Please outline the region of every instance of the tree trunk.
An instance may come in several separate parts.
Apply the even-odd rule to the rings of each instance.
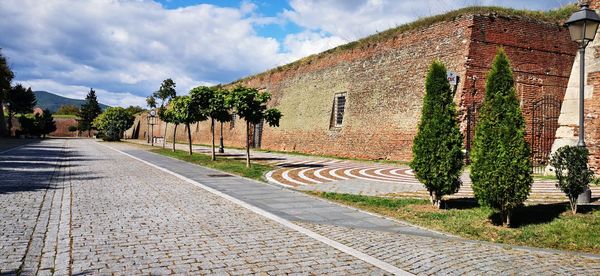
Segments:
[[[250,163],[250,158],[249,141],[249,126],[250,124],[247,120],[246,122],[246,158],[246,167],[249,168],[250,168],[251,164]]]
[[[188,132],[188,139],[189,151],[189,155],[192,155],[192,147],[191,132],[190,125],[188,122],[186,125]]]
[[[168,126],[168,122],[165,122],[165,128],[163,138],[163,144],[162,146],[164,150],[166,142],[167,130]]]
[[[8,128],[7,132],[9,137],[12,136],[12,120],[13,116],[11,111],[9,109],[8,114]]]
[[[511,219],[512,213],[511,215],[511,210],[505,210],[502,212],[503,220],[503,226],[506,227],[511,227]]]
[[[431,204],[439,209],[441,209],[441,199],[436,192],[432,191],[430,191],[430,200]]]
[[[179,124],[175,124],[174,128],[173,137],[173,145],[172,147],[174,153],[176,150],[175,144],[176,138],[176,132],[178,125]]]
[[[570,200],[570,202],[572,213],[573,214],[575,215],[577,212],[577,196],[569,198]]]
[[[214,118],[211,117],[211,126],[212,150],[211,160],[214,161],[216,160],[215,147],[215,135]]]
[[[0,95],[0,137],[3,136],[8,136],[8,133],[6,129],[6,123],[3,110],[3,99],[1,98],[2,96]],[[0,94],[2,93],[1,89],[0,91]]]

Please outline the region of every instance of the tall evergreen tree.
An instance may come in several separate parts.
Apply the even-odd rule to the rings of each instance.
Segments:
[[[102,112],[99,104],[97,99],[95,91],[90,87],[90,91],[87,95],[84,104],[82,104],[79,115],[80,119],[79,120],[79,126],[78,126],[81,131],[88,131],[88,136],[91,136],[91,132],[93,128],[92,124],[94,120]]]
[[[32,113],[35,106],[37,102],[35,95],[29,86],[27,89],[20,84],[18,84],[13,87],[9,91],[6,96],[8,115],[8,125],[9,133],[12,128],[12,119],[16,113],[22,115]]]
[[[475,195],[481,204],[489,206],[500,212],[504,225],[510,226],[512,213],[515,208],[522,204],[529,194],[532,182],[531,165],[529,158],[529,147],[525,139],[525,124],[514,88],[514,80],[510,62],[504,50],[500,48],[493,62],[492,68],[487,76],[485,98],[476,128],[472,158],[471,177]]]
[[[11,83],[14,75],[7,62],[6,58],[5,58],[0,51],[0,136],[5,136],[9,135],[6,126],[6,121],[4,115],[4,111],[3,109],[5,105],[6,101],[6,96],[11,88]]]
[[[418,133],[414,139],[413,150],[414,157],[410,165],[415,172],[417,178],[429,191],[432,204],[439,208],[443,196],[457,192],[461,184],[460,177],[463,165],[462,140],[454,102],[454,93],[447,79],[447,71],[444,65],[438,61],[434,61],[431,65],[426,80],[426,91],[423,101],[422,113]]]
[[[53,117],[51,112],[47,109],[44,109],[42,115],[38,117],[40,118],[36,118],[39,122],[38,124],[40,129],[40,133],[44,139],[49,133],[56,131],[56,124]]]

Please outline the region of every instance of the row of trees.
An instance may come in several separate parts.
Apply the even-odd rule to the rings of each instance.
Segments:
[[[176,133],[178,125],[182,124],[186,126],[188,137],[189,154],[192,155],[192,146],[190,125],[198,122],[205,121],[210,119],[212,143],[212,160],[216,160],[215,147],[215,122],[226,122],[232,120],[233,114],[246,121],[246,166],[250,168],[250,155],[249,150],[250,124],[258,124],[264,121],[273,127],[277,127],[282,116],[281,112],[276,109],[267,109],[266,104],[270,99],[271,95],[267,92],[260,92],[256,89],[242,86],[238,86],[230,90],[226,89],[221,86],[199,86],[194,88],[185,96],[177,96],[175,89],[176,84],[170,79],[165,79],[156,93],[147,98],[148,107],[157,108],[157,99],[161,100],[158,110],[158,114],[161,120],[165,122],[165,138],[166,136],[167,124],[174,124],[173,139],[173,150],[175,150]],[[163,147],[165,146],[163,138]]]
[[[56,126],[51,113],[49,110],[45,110],[40,114],[33,114],[33,109],[37,103],[35,95],[30,87],[26,88],[20,84],[12,85],[14,74],[8,65],[6,58],[0,52],[0,136],[11,136],[13,125],[13,118],[18,117],[20,128],[16,133],[20,135],[39,136],[44,136],[56,130]],[[5,113],[5,109],[8,118],[5,118]]]
[[[504,225],[510,225],[513,211],[527,199],[533,182],[529,146],[525,139],[525,123],[516,94],[514,86],[514,79],[509,60],[503,49],[500,48],[486,79],[485,97],[476,128],[471,158],[472,162],[470,175],[475,196],[482,205],[490,206],[501,214]],[[430,66],[426,81],[426,92],[423,102],[422,116],[413,146],[414,157],[411,164],[417,178],[429,191],[432,204],[440,207],[442,196],[456,193],[462,184],[460,178],[464,164],[463,138],[459,128],[456,107],[453,100],[455,92],[451,89],[446,76],[447,72],[445,67],[440,61],[436,61]],[[576,210],[576,198],[590,182],[592,173],[587,167],[587,152],[585,148],[570,147],[559,150],[552,163],[556,170],[560,188],[569,196],[574,213]]]

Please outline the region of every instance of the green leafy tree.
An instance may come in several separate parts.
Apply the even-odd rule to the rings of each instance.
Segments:
[[[192,147],[191,130],[190,125],[197,122],[202,121],[208,119],[205,115],[194,101],[191,96],[178,96],[180,97],[173,98],[170,103],[170,107],[176,120],[181,123],[186,125],[188,136],[189,154],[192,155]]]
[[[17,84],[9,91],[6,98],[7,102],[8,118],[8,129],[11,130],[12,128],[12,119],[16,113],[22,115],[32,113],[35,106],[37,102],[34,94],[30,87],[27,89],[20,84]]]
[[[153,96],[148,96],[146,99],[146,103],[149,108],[151,109],[156,108],[157,105],[156,100]]]
[[[161,119],[164,115],[165,107],[171,99],[177,96],[175,88],[176,86],[175,82],[169,78],[163,81],[159,89],[154,93],[152,97],[156,99],[156,98],[161,100],[160,106],[158,112],[159,118],[165,122],[164,134],[163,137],[166,137],[167,133],[168,121]],[[163,141],[163,148],[165,148],[166,138]],[[156,107],[156,101],[153,106]],[[175,143],[175,140],[172,142]]]
[[[79,111],[79,107],[76,106],[71,104],[67,104],[59,107],[55,113],[55,114],[60,115],[78,115]]]
[[[143,108],[139,106],[127,106],[129,107],[125,108],[127,112],[128,112],[133,115],[135,115],[140,113],[144,111],[144,108]]]
[[[460,177],[463,165],[462,140],[454,102],[454,93],[447,79],[447,70],[441,62],[435,61],[430,66],[426,81],[426,91],[423,101],[422,113],[418,132],[414,140],[413,149],[414,157],[410,165],[415,172],[417,178],[429,191],[431,201],[434,206],[440,207],[442,196],[455,193],[459,190],[461,183]]]
[[[208,116],[211,120],[211,125],[212,149],[211,159],[216,161],[215,144],[215,121],[224,122],[231,120],[231,116],[230,112],[231,107],[227,91],[218,86],[212,87],[199,86],[191,90],[190,94],[205,116]]]
[[[18,119],[20,127],[20,129],[16,131],[17,135],[24,135],[28,136],[39,137],[40,136],[39,119],[40,115],[38,114],[34,114],[33,116],[29,116],[23,115],[19,116]]]
[[[91,132],[93,128],[93,122],[100,114],[102,112],[99,104],[94,90],[90,88],[90,90],[86,97],[85,102],[81,107],[80,111],[78,116],[80,117],[79,122],[78,128],[82,131],[88,131],[88,136],[91,136]]]
[[[44,109],[42,115],[38,117],[38,124],[40,131],[40,133],[44,139],[49,133],[56,131],[57,127],[51,112],[47,109]]]
[[[125,109],[121,107],[112,107],[108,108],[98,116],[97,116],[93,122],[93,126],[103,133],[103,139],[109,141],[119,141],[122,136],[124,131],[128,129],[133,125],[134,119],[133,115]]]
[[[6,96],[11,89],[11,83],[14,77],[14,75],[7,62],[6,58],[5,58],[0,51],[0,136],[7,136],[11,133],[7,131],[3,108],[4,108],[6,101]]]
[[[531,165],[529,158],[530,151],[525,139],[525,124],[514,88],[514,80],[510,62],[504,50],[500,48],[493,62],[492,68],[487,76],[485,98],[476,128],[472,158],[471,177],[475,195],[481,204],[489,206],[500,212],[503,224],[510,227],[512,211],[525,201],[530,191],[532,182]]]
[[[282,115],[280,111],[276,109],[267,109],[266,104],[270,99],[271,95],[267,92],[260,92],[256,89],[242,86],[236,86],[231,92],[229,99],[230,104],[233,108],[235,113],[246,121],[246,166],[250,168],[250,157],[249,142],[250,136],[249,132],[250,128],[250,124],[258,124],[264,120],[272,127],[278,127],[280,119]]]
[[[571,208],[573,214],[576,214],[577,210],[577,197],[589,187],[589,183],[593,180],[594,175],[593,171],[588,168],[588,160],[589,152],[586,147],[572,146],[565,146],[558,149],[553,155],[550,161],[550,165],[552,166],[558,181],[556,186],[564,192],[569,199]]]
[[[179,125],[181,122],[176,114],[173,103],[177,100],[177,96],[171,99],[171,103],[169,106],[161,108],[159,111],[161,120],[165,121],[166,123],[170,123],[174,125],[173,132],[173,140],[172,149],[174,153],[176,150],[176,135],[177,129]]]

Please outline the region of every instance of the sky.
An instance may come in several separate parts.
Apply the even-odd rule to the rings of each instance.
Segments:
[[[145,105],[145,98],[157,90],[164,79],[171,78],[176,82],[178,94],[185,94],[195,86],[228,83],[358,39],[421,18],[472,5],[488,6],[492,5],[533,10],[549,10],[573,2],[568,0],[300,0],[155,0],[0,0],[0,47],[15,75],[14,84],[18,83],[71,98],[83,99],[91,87],[95,89],[100,102],[113,106]]]

